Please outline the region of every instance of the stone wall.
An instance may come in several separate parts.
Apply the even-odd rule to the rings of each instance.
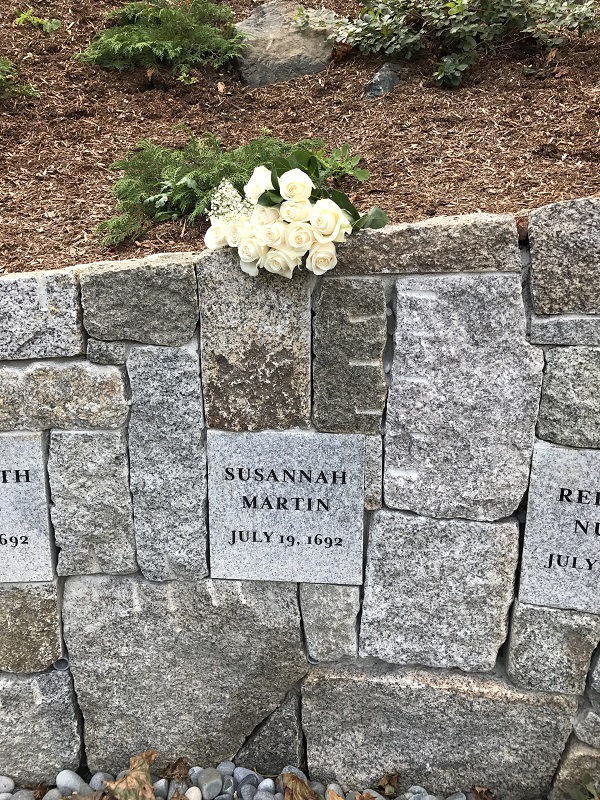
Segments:
[[[251,278],[239,271],[232,252],[168,255],[0,277],[0,708],[4,709],[0,772],[32,785],[85,760],[92,770],[120,771],[134,752],[154,747],[164,762],[183,756],[203,765],[234,756],[270,773],[289,763],[304,764],[315,779],[337,780],[346,789],[367,785],[387,772],[401,772],[401,789],[420,782],[436,793],[484,784],[501,800],[534,800],[550,791],[561,800],[580,771],[600,769],[600,601],[597,589],[600,551],[600,199],[555,203],[530,214],[529,241],[519,243],[513,218],[481,214],[400,225],[359,234],[340,247],[338,269],[319,280],[304,272],[289,282],[269,274]]]

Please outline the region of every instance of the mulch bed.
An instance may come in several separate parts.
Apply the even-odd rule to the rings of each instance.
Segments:
[[[549,65],[513,47],[482,59],[457,91],[438,90],[430,81],[432,62],[426,59],[406,64],[400,85],[389,95],[375,102],[363,99],[364,87],[383,60],[356,56],[332,64],[322,73],[259,89],[243,87],[234,71],[195,70],[198,83],[187,87],[165,75],[150,84],[145,73],[121,74],[88,67],[72,59],[73,53],[82,50],[100,26],[103,14],[118,4],[100,0],[48,0],[33,7],[43,17],[62,19],[63,27],[50,35],[12,22],[28,5],[14,6],[5,0],[0,8],[0,54],[11,58],[20,68],[22,79],[35,85],[41,97],[11,101],[0,106],[0,272],[55,268],[99,260],[138,257],[155,252],[202,249],[202,228],[179,222],[156,227],[138,241],[115,249],[101,246],[94,227],[115,212],[111,187],[117,176],[107,167],[145,136],[169,146],[183,143],[185,134],[172,128],[182,122],[198,133],[213,131],[229,146],[241,145],[267,128],[276,136],[291,140],[320,135],[331,147],[347,142],[363,156],[372,178],[352,195],[359,207],[382,206],[393,221],[414,221],[433,216],[482,211],[521,214],[546,202],[600,194],[600,35],[574,40]],[[351,16],[361,5],[353,0],[335,0],[326,5]],[[232,2],[238,20],[248,15],[256,5],[250,0]]]

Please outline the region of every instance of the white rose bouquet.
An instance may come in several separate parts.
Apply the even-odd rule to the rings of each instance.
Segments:
[[[362,216],[345,194],[329,185],[327,169],[316,156],[304,150],[296,150],[287,159],[277,158],[270,167],[257,166],[244,189],[244,198],[229,181],[223,181],[211,199],[210,226],[205,236],[206,248],[218,249],[228,246],[237,248],[242,271],[255,277],[261,269],[291,279],[295,268],[302,264],[315,275],[321,275],[335,267],[337,260],[335,245],[352,233],[367,227],[380,228],[390,221],[381,209],[375,207]]]

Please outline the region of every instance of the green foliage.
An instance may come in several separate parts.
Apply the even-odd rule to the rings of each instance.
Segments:
[[[463,73],[475,62],[478,51],[489,49],[511,36],[533,44],[540,50],[547,51],[559,47],[563,40],[561,33],[575,30],[580,36],[600,27],[600,16],[596,0],[457,0],[367,0],[359,19],[342,22],[336,33],[336,40],[352,45],[364,53],[381,53],[390,57],[402,57],[409,59],[425,49],[435,50],[441,57],[432,78],[441,85],[453,87],[460,85]]]
[[[598,781],[595,781],[589,774],[585,773],[581,777],[579,785],[573,786],[570,792],[571,800],[600,800],[600,793],[598,787]]]
[[[42,29],[44,33],[50,33],[60,28],[62,24],[61,20],[57,19],[46,19],[35,16],[31,8],[26,11],[18,15],[14,23],[20,25],[28,24]]]
[[[361,160],[361,155],[352,155],[348,144],[344,144],[340,149],[333,149],[329,155],[324,149],[316,150],[315,155],[327,171],[327,176],[334,178],[341,178],[349,176],[363,182],[369,179],[369,172],[365,169],[359,168],[358,165]]]
[[[32,85],[20,83],[18,76],[18,71],[14,63],[6,58],[0,56],[0,101],[20,96],[36,97],[38,94]]]
[[[189,73],[189,69],[195,65],[210,65],[217,68],[241,52],[244,40],[233,24],[233,13],[227,5],[214,3],[209,0],[141,0],[128,3],[122,8],[106,15],[105,20],[112,25],[101,31],[79,57],[87,63],[121,71],[142,67],[152,72],[162,66],[168,66],[177,74]]]

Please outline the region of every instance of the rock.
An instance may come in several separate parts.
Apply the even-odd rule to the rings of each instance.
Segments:
[[[1,583],[0,588],[0,670],[8,672],[33,672],[45,670],[62,655],[62,639],[58,608],[57,588],[55,583],[28,583],[11,584]],[[0,776],[0,792],[13,790],[2,788],[4,779]]]
[[[526,342],[520,278],[514,275],[400,277],[397,282],[397,322],[392,380],[387,407],[384,495],[386,505],[429,516],[492,520],[508,516],[517,508],[527,488],[542,369],[542,354]]]
[[[255,771],[244,766],[239,766],[234,768],[233,776],[236,781],[240,783],[247,777],[252,775],[256,775]],[[235,762],[245,761],[244,759],[236,755]]]
[[[0,800],[12,800],[12,793],[8,792],[4,792],[0,793]]]
[[[126,762],[130,753],[143,751],[150,740],[161,755],[156,768],[183,756],[191,763],[215,763],[238,749],[257,724],[276,708],[281,696],[306,673],[295,584],[203,580],[154,583],[137,576],[86,576],[67,578],[63,604],[64,633],[80,707],[85,721],[86,751],[90,769],[115,768]],[[174,641],[185,643],[185,647],[174,646]],[[244,658],[231,656],[244,651]]]
[[[117,773],[116,778],[117,781],[121,780],[123,778],[127,775],[129,771],[128,769],[125,769]]]
[[[600,316],[573,315],[569,316],[540,316],[532,314],[530,320],[530,341],[535,344],[564,345],[600,346]]]
[[[308,785],[309,783],[308,779],[305,773],[294,765],[289,764],[284,767],[281,771],[281,777],[285,774],[294,774],[302,780]]]
[[[222,761],[217,765],[216,769],[220,772],[223,777],[228,776],[234,776],[234,771],[236,767],[233,761]]]
[[[7,538],[0,561],[0,583],[51,581],[53,577],[53,558],[47,505],[48,501],[45,474],[45,436],[40,433],[0,433],[0,499],[1,529]],[[21,639],[25,632],[18,623],[15,628],[16,639],[6,630],[1,637],[10,646],[16,645],[17,638],[30,653],[35,653],[30,644]],[[9,601],[21,605],[23,596],[17,592],[11,595]],[[22,621],[26,625],[31,622],[31,617]],[[19,659],[19,654],[12,654]],[[9,658],[13,657],[5,651]]]
[[[237,782],[232,775],[223,775],[223,784],[221,792],[225,794],[230,794],[232,797],[237,786]]]
[[[544,377],[542,395],[538,421],[538,436],[543,439],[567,446],[600,448],[600,350],[581,347],[552,348],[546,352],[546,371]]]
[[[234,797],[234,792],[232,789],[231,791],[223,794],[221,794],[215,799],[218,800],[232,800],[230,799]]]
[[[185,795],[186,791],[188,790],[189,786],[187,782],[180,781],[172,779],[169,784],[169,788],[167,798],[170,800],[176,793],[181,796]]]
[[[363,797],[367,797],[367,800],[384,800],[381,794],[372,789],[367,789],[362,791]]]
[[[578,701],[570,696],[517,690],[499,678],[448,672],[393,668],[388,665],[359,666],[323,666],[314,668],[303,685],[303,726],[307,743],[308,768],[312,776],[332,775],[343,785],[371,786],[385,773],[400,772],[399,793],[408,786],[407,776],[440,794],[454,792],[457,786],[485,785],[502,800],[518,800],[545,794],[571,729],[571,718]]]
[[[318,795],[323,796],[325,795],[325,786],[321,782],[317,781],[310,781],[309,785],[313,792]]]
[[[205,450],[202,442],[203,416],[197,345],[186,348],[133,347],[128,356],[127,367],[132,393],[132,409],[129,430],[130,469],[134,511],[134,524],[138,563],[144,576],[152,580],[193,579],[207,575],[206,552],[206,479]]]
[[[377,99],[391,92],[396,85],[400,82],[399,76],[389,64],[384,64],[382,68],[374,75],[365,88],[365,98],[370,100]]]
[[[57,570],[59,575],[95,573],[129,573],[137,571],[136,552],[133,528],[132,506],[129,488],[129,468],[126,435],[121,431],[89,432],[51,431],[48,467],[52,499],[51,513],[56,542],[60,549]]]
[[[573,721],[573,730],[576,736],[583,742],[593,748],[600,749],[600,713],[593,708],[588,706],[579,710]]]
[[[203,796],[201,790],[197,786],[193,786],[185,791],[185,796],[190,800],[202,800]]]
[[[261,776],[253,772],[252,772],[240,780],[237,787],[238,796],[241,789],[245,786],[249,786],[256,790],[261,780]]]
[[[380,434],[387,391],[383,368],[383,351],[387,340],[386,301],[384,287],[381,279],[331,279],[322,282],[313,319],[313,387],[314,399],[313,418],[316,429],[338,433]]]
[[[365,510],[378,510],[382,505],[383,461],[383,448],[381,436],[365,436]]]
[[[344,798],[345,794],[343,790],[340,785],[335,783],[331,783],[326,786],[326,792],[331,792],[341,798]],[[332,797],[331,800],[335,800]]]
[[[123,341],[105,341],[89,338],[87,344],[87,357],[90,362],[102,365],[125,365],[129,347],[128,343]]]
[[[600,773],[600,750],[588,746],[572,738],[569,742],[556,774],[549,800],[572,800],[573,796],[571,792],[574,786],[580,785],[583,775],[590,774],[596,779]]]
[[[169,788],[169,781],[164,778],[157,780],[153,785],[154,793],[157,798],[162,798],[165,800],[167,799]]]
[[[258,791],[263,791],[268,792],[271,794],[275,794],[275,785],[274,781],[270,778],[266,778],[259,783],[258,787]]]
[[[11,800],[36,800],[34,792],[31,790],[26,789],[22,789],[11,795]]]
[[[598,280],[598,266],[600,262],[600,198],[586,198],[550,204],[535,210],[529,215],[529,237],[532,265],[532,288],[534,309],[539,314],[586,313],[600,313],[600,286]]]
[[[374,512],[370,526],[359,654],[363,657],[374,657],[393,663],[416,663],[433,667],[457,667],[466,671],[489,671],[494,667],[499,649],[507,637],[508,612],[513,599],[514,578],[517,565],[519,533],[516,520],[490,523],[461,520],[438,520],[385,510]]]
[[[249,17],[237,25],[238,29],[250,38],[239,61],[239,68],[243,82],[253,86],[262,86],[287,80],[304,75],[317,73],[323,70],[331,59],[332,45],[327,42],[328,33],[310,28],[303,30],[293,20],[298,8],[297,4],[283,0],[275,0],[256,7]]]
[[[237,792],[239,797],[241,797],[241,800],[252,800],[257,793],[257,788],[252,782],[245,782],[247,783],[242,783],[241,788],[239,785]],[[246,781],[250,781],[252,779],[250,777],[246,779]]]
[[[600,639],[600,617],[590,614],[528,605],[517,601],[513,609],[508,655],[508,673],[515,683],[527,688],[576,694],[583,692],[592,654]]]
[[[54,788],[46,792],[42,799],[43,800],[62,800],[62,795],[59,789]]]
[[[155,255],[142,259],[135,259],[116,262],[104,262],[78,267],[82,298],[84,327],[90,336],[102,340],[129,340],[156,345],[177,346],[186,344],[193,336],[198,319],[198,308],[193,254],[175,253]]]
[[[358,586],[341,586],[322,584],[304,584],[300,585],[300,603],[304,630],[309,656],[314,661],[334,661],[344,657],[355,658],[357,654],[357,616],[360,610],[360,590]]]
[[[240,271],[238,258],[233,250],[202,253],[197,266],[202,319],[202,373],[206,416],[209,427],[230,430],[288,429],[294,427],[306,428],[310,424],[311,324],[310,293],[311,275],[300,271],[290,281],[263,271],[255,279]]]
[[[92,777],[89,782],[89,787],[94,791],[104,791],[106,787],[106,782],[115,782],[115,777],[109,773],[103,772],[96,772]],[[196,799],[201,800],[201,798]]]
[[[449,796],[446,800],[466,800],[466,797],[464,793],[460,791],[458,791]]]
[[[53,783],[56,773],[63,767],[75,768],[79,765],[80,741],[71,676],[66,672],[53,671],[36,675],[18,676],[4,673],[0,675],[0,706],[2,710],[2,725],[4,730],[10,731],[10,737],[0,737],[0,774],[8,774],[19,784]]]
[[[520,580],[519,596],[522,603],[590,612],[596,614],[600,613],[600,598],[597,591],[597,576],[600,569],[600,543],[594,533],[598,529],[594,517],[593,504],[595,495],[591,487],[597,486],[597,477],[600,473],[600,453],[595,450],[580,450],[560,447],[538,441],[535,446],[531,474]]]
[[[0,793],[7,794],[12,794],[15,788],[14,780],[7,776],[0,775]]]
[[[46,358],[76,356],[84,352],[84,345],[79,306],[77,282],[73,269],[9,274],[0,277],[0,361],[5,360]]]
[[[274,793],[262,790],[257,790],[251,799],[252,800],[274,800]]]
[[[257,769],[263,774],[279,774],[285,765],[291,762],[300,763],[303,759],[303,744],[300,720],[300,705],[298,692],[292,691],[285,697],[276,710],[254,730],[235,757],[237,763],[255,764]]]
[[[516,223],[512,215],[498,215],[481,213],[433,218],[416,223],[405,223],[390,225],[378,230],[369,229],[349,237],[345,243],[336,246],[338,261],[335,271],[336,276],[356,274],[409,273],[494,272],[521,272]]]
[[[62,770],[56,777],[56,784],[57,788],[65,796],[69,796],[75,794],[82,796],[88,796],[94,792],[91,788],[78,774],[71,770]]]
[[[210,767],[205,769],[198,775],[197,782],[197,787],[201,792],[203,800],[214,800],[221,792],[223,781],[222,775],[214,768]],[[243,800],[251,800],[251,798],[243,798]]]

